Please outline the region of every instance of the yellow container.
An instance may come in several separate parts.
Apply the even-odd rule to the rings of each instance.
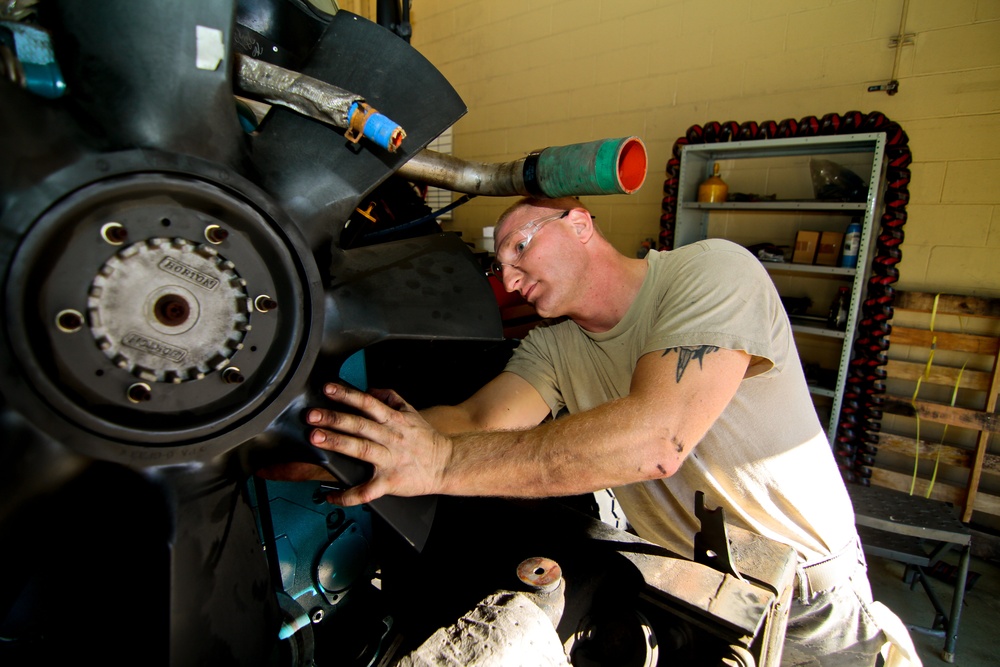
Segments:
[[[728,189],[728,185],[719,177],[720,168],[719,164],[715,163],[713,169],[713,175],[704,182],[700,184],[698,191],[697,201],[704,203],[719,203],[727,201]]]

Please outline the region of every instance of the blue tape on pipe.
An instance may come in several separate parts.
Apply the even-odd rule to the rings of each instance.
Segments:
[[[374,113],[368,120],[363,130],[363,134],[380,146],[388,150],[394,150],[399,144],[394,144],[396,132],[402,129],[395,123],[385,116],[379,113]]]
[[[406,134],[399,125],[382,114],[365,105],[370,112],[365,121],[362,131],[362,135],[388,151],[392,152],[396,150]],[[360,103],[354,102],[349,109],[348,118],[348,124],[353,126],[354,115],[360,112]]]

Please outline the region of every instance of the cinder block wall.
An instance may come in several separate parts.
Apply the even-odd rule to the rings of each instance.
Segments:
[[[899,93],[867,92],[867,87],[888,82],[896,56],[888,41],[899,32],[904,0],[432,0],[414,0],[412,9],[413,45],[445,74],[469,106],[469,114],[455,125],[454,154],[465,159],[488,162],[516,159],[537,148],[635,134],[646,142],[651,164],[645,185],[633,196],[586,197],[605,233],[621,251],[632,256],[644,238],[657,237],[665,166],[675,140],[691,125],[715,120],[758,121],[832,113],[881,111],[907,131],[914,160],[899,289],[1000,296],[1000,0],[910,0],[904,31],[913,34],[913,44],[903,47],[898,69]],[[449,226],[471,242],[513,199],[479,198],[457,210]]]

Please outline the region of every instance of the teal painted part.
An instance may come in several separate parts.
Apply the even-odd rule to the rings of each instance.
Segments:
[[[317,565],[317,579],[324,592],[331,594],[339,594],[345,592],[368,571],[371,565],[371,553],[370,542],[365,533],[366,528],[370,533],[370,526],[363,527],[352,521],[348,521],[332,540],[322,554]],[[367,520],[371,515],[364,515]]]
[[[347,358],[342,365],[340,371],[340,378],[355,387],[364,391],[368,391],[368,386],[366,364],[366,360],[364,350],[360,350]]]
[[[280,482],[267,479],[266,484],[277,559],[281,578],[281,589],[308,609],[315,606],[329,607],[321,589],[317,567],[322,564],[327,582],[334,582],[341,594],[369,565],[370,550],[368,546],[372,539],[372,527],[371,512],[364,506],[343,508],[324,502],[323,483],[310,481],[296,482]]]
[[[65,94],[67,87],[56,64],[38,65],[23,62],[22,66],[25,77],[25,87],[31,92],[49,99],[56,99]]]
[[[372,520],[368,506],[341,508],[325,502],[324,482],[283,482],[266,480],[268,508],[273,529],[274,544],[281,580],[281,589],[306,609],[321,608],[327,613],[334,613],[349,593],[350,587],[373,567],[371,560]],[[339,373],[340,379],[364,391],[368,389],[366,358],[362,349],[344,360]],[[283,640],[311,622],[307,614],[283,623],[279,633]]]
[[[36,27],[24,24],[11,22],[0,22],[0,27],[7,29],[12,33],[17,57],[23,63],[46,65],[55,62],[54,53],[49,36],[46,32]]]
[[[619,181],[618,168],[618,157],[623,145],[632,138],[602,139],[601,140],[565,146],[547,148],[540,153],[538,161],[538,182],[541,189],[548,197],[557,197],[573,195],[590,195],[623,194],[627,193]]]
[[[32,93],[51,99],[61,97],[66,91],[67,87],[55,58],[48,33],[39,28],[21,23],[7,22],[0,22],[0,28],[8,30],[13,40],[13,51],[20,63],[25,76],[25,87]],[[0,41],[4,41],[1,32]]]
[[[258,124],[256,116],[251,107],[244,101],[237,99],[235,102],[237,113],[242,129],[247,133],[252,133],[258,129]]]
[[[296,633],[300,629],[309,625],[310,621],[308,615],[303,613],[292,620],[292,622],[284,622],[279,631],[279,640],[283,640],[287,639]]]

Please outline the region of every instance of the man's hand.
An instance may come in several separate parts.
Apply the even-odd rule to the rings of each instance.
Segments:
[[[328,500],[343,506],[351,506],[370,502],[384,495],[411,496],[434,494],[440,490],[445,470],[453,452],[450,438],[438,432],[411,406],[392,390],[371,389],[367,394],[338,384],[327,384],[323,392],[333,400],[353,410],[346,412],[330,409],[311,408],[306,414],[307,423],[315,427],[310,433],[310,444],[370,463],[374,468],[373,477],[368,481],[345,491],[331,493]]]

